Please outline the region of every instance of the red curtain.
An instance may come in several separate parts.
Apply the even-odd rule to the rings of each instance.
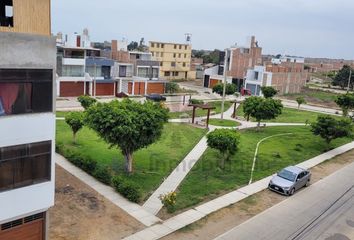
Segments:
[[[14,103],[17,98],[19,89],[19,84],[17,83],[0,83],[0,97],[2,101],[5,112],[5,114],[11,114],[12,112],[12,107]]]

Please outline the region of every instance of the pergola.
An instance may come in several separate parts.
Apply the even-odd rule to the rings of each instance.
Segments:
[[[192,122],[193,125],[195,121],[195,112],[197,108],[202,108],[200,109],[206,110],[208,111],[207,116],[206,126],[208,129],[210,114],[211,110],[213,110],[216,108],[212,106],[210,106],[207,104],[191,104],[187,105],[193,107]]]
[[[234,104],[234,108],[232,116],[232,118],[236,118],[236,111],[237,105],[238,103],[242,103],[242,101],[236,100],[230,102],[233,104]]]

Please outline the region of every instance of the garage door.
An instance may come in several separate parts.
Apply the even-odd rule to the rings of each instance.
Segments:
[[[44,223],[43,214],[38,214],[33,216],[32,216],[21,219],[4,224],[1,225],[0,236],[0,240],[43,240],[44,231]]]
[[[114,83],[98,83],[96,84],[97,88],[96,95],[99,96],[110,96],[115,95],[114,92]]]
[[[60,96],[63,97],[76,97],[80,96],[84,94],[84,83],[82,82],[60,82]]]
[[[149,94],[155,93],[158,94],[163,94],[164,92],[164,83],[148,83],[147,92]]]

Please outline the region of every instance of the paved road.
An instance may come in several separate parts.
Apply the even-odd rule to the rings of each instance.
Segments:
[[[317,240],[354,240],[354,180],[353,176],[354,170],[354,164],[351,164],[328,177],[299,192],[290,198],[258,215],[246,222],[234,228],[217,238],[217,240]]]

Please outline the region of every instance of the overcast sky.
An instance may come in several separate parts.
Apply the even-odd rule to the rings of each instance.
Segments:
[[[275,54],[279,53],[309,57],[324,57],[354,59],[354,0],[348,0],[123,0],[52,0],[52,30],[54,34],[60,31],[67,33],[81,32],[84,27],[89,29],[92,41],[99,41],[125,38],[129,41],[139,41],[142,36],[147,41],[151,40],[156,41],[178,42],[185,43],[184,33],[193,33],[192,39],[193,49],[223,49],[234,44],[245,45],[248,36],[255,35],[263,49],[263,54]]]

